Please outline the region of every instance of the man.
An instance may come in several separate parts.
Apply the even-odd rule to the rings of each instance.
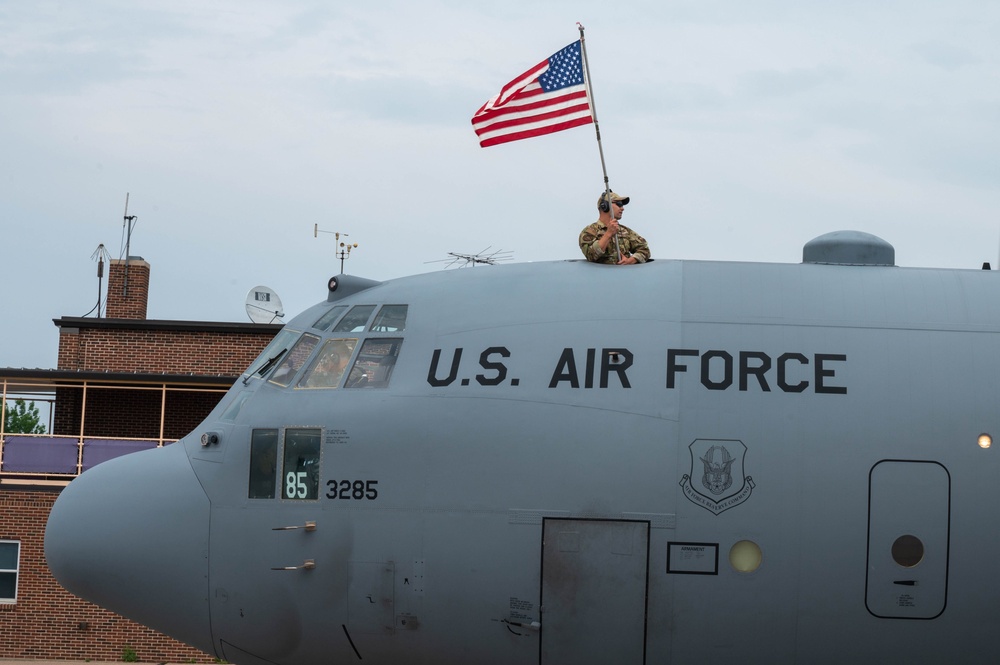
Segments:
[[[583,229],[579,237],[579,245],[587,260],[593,262],[623,265],[647,262],[650,258],[650,250],[646,240],[629,228],[619,223],[625,206],[629,203],[630,197],[618,195],[612,191],[601,195],[598,201],[599,220]]]

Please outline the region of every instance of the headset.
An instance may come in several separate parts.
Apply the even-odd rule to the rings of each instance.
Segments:
[[[607,192],[603,192],[600,196],[599,201],[598,208],[600,212],[606,213],[610,212],[610,204],[608,200]]]

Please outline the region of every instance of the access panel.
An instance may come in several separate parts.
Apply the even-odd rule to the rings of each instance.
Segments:
[[[932,461],[883,460],[871,469],[869,481],[869,520],[866,587],[866,606],[873,615],[883,618],[912,619],[934,619],[945,610],[947,595],[950,521],[950,476],[944,466]]]
[[[542,665],[572,664],[577,665],[641,665],[645,661],[646,596],[648,569],[649,521],[568,519],[545,518],[543,525],[540,661]]]

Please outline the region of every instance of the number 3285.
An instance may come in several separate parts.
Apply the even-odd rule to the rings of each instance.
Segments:
[[[374,500],[378,498],[377,480],[328,480],[326,496],[329,499],[352,500]]]

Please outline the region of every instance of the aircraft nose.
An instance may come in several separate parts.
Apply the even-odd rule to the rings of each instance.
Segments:
[[[181,443],[158,449],[130,454],[104,462],[84,472],[64,489],[52,508],[46,529],[45,554],[49,568],[59,583],[75,595],[210,653],[214,653],[209,622],[208,581],[208,550],[210,502],[198,481]]]

